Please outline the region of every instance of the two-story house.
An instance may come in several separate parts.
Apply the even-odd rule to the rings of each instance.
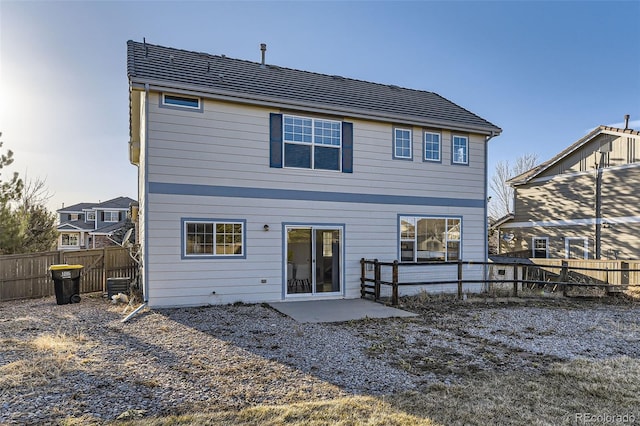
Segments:
[[[149,306],[176,306],[330,298],[355,298],[360,296],[360,259],[416,261],[465,259],[482,261],[486,260],[486,161],[488,140],[502,131],[498,127],[437,94],[266,64],[264,47],[261,63],[128,41],[128,75],[130,87],[130,156],[139,171],[139,240],[141,244],[145,299]]]
[[[128,197],[118,197],[107,201],[96,203],[80,203],[57,210],[59,222],[57,229],[59,233],[58,250],[82,249],[99,248],[113,244],[109,237],[124,226],[130,206],[135,201]]]
[[[640,132],[629,128],[627,115],[625,129],[600,126],[549,160],[510,180],[509,184],[514,188],[514,214],[497,224],[500,253],[516,254],[525,257],[595,259],[640,259],[640,153]]]

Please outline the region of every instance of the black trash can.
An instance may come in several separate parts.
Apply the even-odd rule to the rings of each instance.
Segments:
[[[58,305],[80,302],[80,276],[83,265],[75,265],[59,264],[57,265],[51,265],[49,269],[50,269],[55,288],[56,301]]]

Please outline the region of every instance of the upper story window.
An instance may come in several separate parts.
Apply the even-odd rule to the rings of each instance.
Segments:
[[[341,163],[342,133],[342,123],[338,121],[283,115],[284,167],[332,170],[340,171]]]
[[[402,262],[443,261],[454,261],[460,259],[461,227],[461,219],[457,217],[438,217],[400,216],[400,257]]]
[[[468,153],[468,138],[465,136],[458,136],[454,135],[452,142],[452,162],[455,164],[469,164]]]
[[[76,213],[73,213],[68,215],[68,220],[75,221],[79,219],[80,215]]]
[[[201,109],[201,102],[200,98],[194,97],[165,94],[163,92],[162,97],[162,105],[169,106],[180,107],[194,109]]]
[[[404,128],[394,128],[394,158],[399,159],[412,159],[412,130]]]
[[[441,162],[441,137],[439,133],[429,132],[424,132],[424,161],[430,161]]]
[[[207,220],[196,219],[192,220],[183,220],[183,257],[244,257],[244,221],[229,221]]]
[[[96,217],[96,212],[94,211],[88,211],[87,214],[87,221],[95,221]]]
[[[119,212],[117,211],[105,211],[104,214],[104,222],[118,222],[119,220]]]

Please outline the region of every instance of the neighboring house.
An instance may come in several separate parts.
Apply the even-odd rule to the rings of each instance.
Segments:
[[[640,132],[627,128],[623,129],[600,126],[551,159],[512,179],[508,182],[514,189],[514,214],[503,218],[495,226],[499,230],[500,252],[525,257],[596,259],[640,259],[640,161]]]
[[[141,243],[145,298],[150,307],[332,298],[356,298],[360,296],[360,259],[416,261],[460,259],[486,261],[486,161],[488,140],[502,129],[434,93],[285,68],[264,63],[253,62],[128,41],[128,75],[130,87],[130,156],[139,171],[139,239]]]
[[[124,226],[130,206],[136,200],[126,197],[119,197],[100,203],[81,203],[57,210],[59,221],[57,228],[59,232],[58,245],[58,250],[99,248],[115,244],[109,237]]]

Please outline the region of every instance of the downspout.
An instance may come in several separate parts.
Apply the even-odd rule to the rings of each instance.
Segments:
[[[120,322],[125,323],[148,305],[149,296],[148,295],[149,290],[148,286],[147,271],[145,267],[143,266],[147,264],[148,249],[146,247],[145,241],[142,241],[145,247],[142,258],[138,267],[138,268],[143,270],[141,275],[139,271],[139,279],[142,279],[143,297],[143,303]],[[144,137],[144,160],[144,174],[145,178],[144,185],[144,211],[146,214],[146,207],[148,200],[148,183],[146,177],[148,176],[147,171],[148,129],[146,128],[148,125],[148,113],[149,107],[148,102],[149,88],[149,84],[145,82],[145,97],[144,124],[145,128]],[[144,239],[146,239],[148,234],[147,232],[148,226],[146,218],[144,224]],[[138,181],[140,178],[140,174],[138,171]],[[137,188],[140,188],[139,183]]]
[[[484,238],[485,242],[484,247],[483,276],[485,281],[483,291],[488,291],[489,289],[486,281],[488,277],[488,267],[487,263],[489,259],[488,254],[488,201],[487,203],[488,195],[488,190],[487,186],[488,180],[488,142],[494,137],[498,135],[493,130],[489,135],[485,137],[484,164],[484,180],[485,184],[484,193],[484,220],[483,218],[484,226]]]

